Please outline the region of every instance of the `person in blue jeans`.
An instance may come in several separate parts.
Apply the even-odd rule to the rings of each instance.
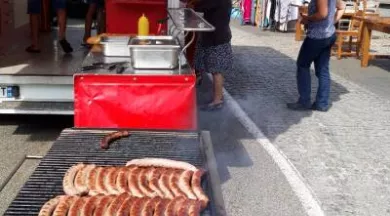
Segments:
[[[297,83],[299,98],[297,102],[287,104],[287,108],[294,110],[309,110],[311,109],[326,112],[329,108],[329,98],[331,81],[330,78],[329,65],[331,53],[331,49],[336,40],[335,30],[335,25],[343,15],[345,6],[342,0],[312,0],[309,4],[308,15],[301,15],[301,23],[307,25],[307,35],[301,47],[297,61]],[[313,61],[314,63],[315,74],[318,79],[318,88],[315,102],[311,105],[311,81],[310,68]]]
[[[39,16],[41,12],[41,0],[28,0],[28,5],[27,12],[30,16],[30,20],[31,36],[32,38],[30,46],[26,48],[26,51],[32,53],[40,53],[39,42]],[[56,11],[57,15],[59,29],[58,32],[58,41],[64,52],[67,53],[73,52],[73,49],[69,43],[66,39],[66,23],[67,19],[66,8],[66,0],[51,0],[53,7]]]
[[[93,18],[96,12],[100,12],[101,13],[104,8],[105,2],[104,0],[88,0],[89,5],[85,20],[85,31],[83,39],[83,45],[85,45],[87,44],[87,40],[90,36],[91,38],[91,32],[93,20]],[[98,28],[97,30],[97,34],[99,34],[103,33],[104,29],[105,28]],[[102,16],[98,16],[98,18],[98,22],[102,22],[99,19]]]

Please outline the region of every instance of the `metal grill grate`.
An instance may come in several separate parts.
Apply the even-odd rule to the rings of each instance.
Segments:
[[[99,145],[102,138],[109,131],[65,129],[49,151],[6,211],[5,215],[38,215],[41,206],[52,197],[64,194],[62,187],[62,179],[67,169],[78,162],[91,163],[99,165],[123,165],[129,160],[142,157],[161,157],[185,161],[200,167],[205,166],[201,149],[199,135],[191,132],[159,132],[133,131],[131,136],[117,141],[111,145],[109,150],[101,150]],[[210,198],[212,190],[207,181],[203,181],[204,183],[203,187]],[[213,215],[214,210],[211,208],[212,200],[208,208],[204,211],[203,215]]]

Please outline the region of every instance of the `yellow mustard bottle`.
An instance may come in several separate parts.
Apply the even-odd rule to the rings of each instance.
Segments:
[[[144,13],[139,19],[138,22],[138,35],[141,36],[148,36],[149,34],[149,21],[147,17],[146,17]]]

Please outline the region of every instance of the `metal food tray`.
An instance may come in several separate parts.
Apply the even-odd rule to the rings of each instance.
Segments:
[[[185,31],[190,32],[188,31],[195,32],[210,32],[215,30],[215,27],[208,22],[191,8],[169,8],[168,10],[168,14],[173,23],[178,30]]]
[[[171,48],[180,48],[179,44],[177,40],[177,39],[172,36],[138,36],[133,38],[132,38],[129,43],[129,47],[146,47],[150,46],[154,47]]]
[[[106,130],[76,129],[65,129],[54,143],[52,147],[22,188],[5,213],[6,216],[17,215],[23,216],[38,215],[41,207],[50,199],[56,196],[64,194],[62,186],[62,180],[65,173],[70,167],[78,163],[92,163],[103,166],[123,166],[131,159],[147,157],[158,157],[184,161],[188,162],[196,166],[206,169],[207,173],[202,182],[202,186],[204,190],[210,198],[210,202],[207,208],[203,211],[202,216],[226,215],[221,191],[219,178],[210,136],[208,132],[202,132],[201,134],[194,132],[130,131],[132,136],[120,139],[111,144],[110,149],[106,150],[101,150],[99,145],[102,138],[111,131]]]
[[[122,74],[125,75],[187,75],[192,74],[192,70],[190,66],[187,61],[187,60],[183,53],[180,59],[181,71],[179,68],[171,69],[134,69],[131,64],[131,58],[125,57],[111,57],[105,56],[99,52],[89,52],[82,63],[81,67],[90,67],[94,65],[101,64],[111,64],[120,63],[124,61],[128,61],[129,62],[125,65],[126,67]],[[78,72],[82,73],[93,74],[117,74],[115,70],[112,71],[108,70],[108,67],[97,67],[94,69],[84,71],[80,68]]]
[[[105,56],[125,57],[130,57],[130,51],[129,51],[127,46],[131,38],[130,36],[103,36],[101,39],[100,43],[103,47],[103,52]]]
[[[139,36],[131,39],[128,46],[130,51],[132,67],[135,69],[173,69],[178,67],[179,61],[178,59],[181,51],[179,43],[175,37],[171,36]]]

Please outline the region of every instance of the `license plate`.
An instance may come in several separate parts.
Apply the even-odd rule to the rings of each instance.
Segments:
[[[17,86],[0,86],[0,98],[14,98],[19,97],[19,87]]]

